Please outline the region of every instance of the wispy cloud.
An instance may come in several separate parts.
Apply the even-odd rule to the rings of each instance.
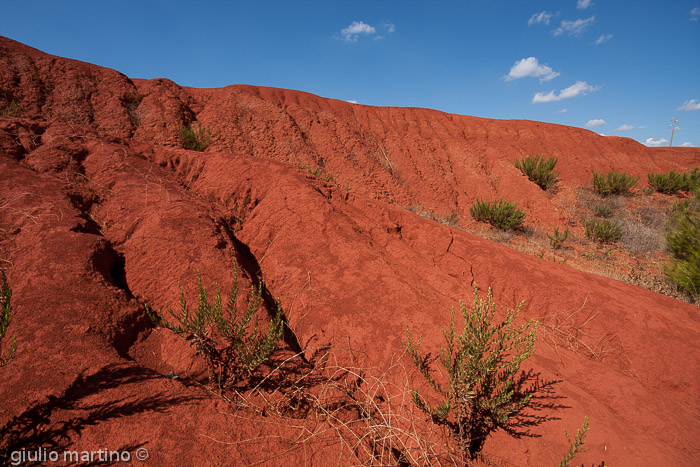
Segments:
[[[678,110],[687,111],[700,110],[700,101],[699,101],[695,99],[690,99],[692,100],[685,101],[683,105],[676,109]]]
[[[604,126],[608,123],[603,119],[590,119],[585,125],[586,127],[591,128],[595,128]]]
[[[361,35],[365,35],[370,36],[376,34],[376,29],[372,26],[365,23],[361,21],[353,21],[350,25],[342,29],[341,32],[342,39],[347,42],[357,42]]]
[[[390,34],[396,31],[396,27],[391,23],[385,23],[377,28],[362,21],[353,21],[349,26],[340,30],[340,36],[335,36],[335,38],[348,42],[356,42],[363,36],[370,37],[374,40],[380,40],[385,38],[387,34]]]
[[[528,21],[528,25],[541,24],[549,25],[552,17],[555,15],[547,11],[541,11],[543,12],[533,14]]]
[[[584,19],[578,19],[574,21],[564,20],[561,22],[560,27],[554,30],[553,34],[557,36],[561,35],[565,33],[571,36],[577,36],[581,34],[586,29],[592,25],[595,21],[595,17],[591,16],[590,18]]]
[[[555,71],[549,66],[539,63],[537,57],[528,57],[515,62],[508,74],[508,75],[503,78],[507,81],[528,77],[540,78],[540,82],[548,81],[555,78],[561,74]]]
[[[693,143],[689,142],[685,142],[680,146],[685,147],[695,147],[695,145]]]
[[[593,5],[592,1],[590,0],[578,0],[577,3],[577,8],[580,9],[586,9]]]
[[[617,128],[613,131],[626,131],[633,130],[635,127],[632,125],[626,124],[622,124]]]
[[[602,44],[605,42],[609,41],[614,36],[611,34],[606,34],[598,37],[598,39],[596,39],[595,44],[598,45]]]
[[[391,23],[386,23],[381,26],[381,28],[384,32],[384,34],[380,34],[374,36],[372,40],[380,40],[385,39],[386,35],[385,34],[390,34],[394,32],[395,32],[395,25]]]
[[[690,12],[690,20],[692,21],[696,21],[700,20],[700,7],[694,7]]]
[[[556,112],[559,113],[563,113],[561,114],[568,112],[568,108],[564,108]]]
[[[657,147],[669,142],[664,138],[657,139],[651,138],[647,138],[645,141],[645,145],[653,147]]]
[[[358,101],[354,100],[347,100],[346,102],[353,104],[358,104]]]
[[[545,103],[559,101],[570,98],[586,95],[587,93],[596,91],[601,88],[597,86],[592,86],[584,81],[577,81],[576,83],[556,93],[555,91],[551,91],[548,93],[539,92],[535,94],[532,100],[532,103]]]

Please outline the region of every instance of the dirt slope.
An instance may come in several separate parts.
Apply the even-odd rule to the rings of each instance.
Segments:
[[[437,213],[458,212],[461,227],[470,227],[468,208],[477,197],[506,196],[527,209],[530,225],[548,227],[569,221],[561,201],[589,181],[592,170],[622,169],[637,175],[700,164],[698,148],[651,149],[625,138],[603,137],[586,130],[528,121],[496,121],[421,109],[360,106],[296,91],[243,86],[204,90],[183,88],[168,80],[133,80],[115,71],[46,54],[0,37],[0,109],[13,100],[22,105],[19,114],[0,118],[0,263],[13,289],[14,316],[8,334],[17,336],[18,354],[2,371],[0,423],[11,422],[10,438],[15,448],[149,450],[151,465],[351,465],[358,462],[332,431],[316,432],[312,420],[289,421],[268,413],[239,411],[185,378],[194,357],[188,345],[149,324],[143,304],[159,307],[178,301],[178,281],[191,288],[199,269],[206,283],[230,284],[234,264],[242,271],[244,286],[263,278],[268,296],[279,297],[290,329],[282,353],[330,345],[334,355],[398,386],[407,372],[412,384],[421,384],[402,349],[406,323],[423,335],[423,350],[436,353],[442,343],[441,329],[460,298],[469,303],[473,281],[483,290],[490,286],[503,309],[525,300],[524,317],[540,320],[537,350],[530,364],[544,379],[555,380],[560,408],[546,415],[557,418],[531,430],[542,437],[516,440],[499,434],[486,443],[486,455],[498,465],[556,465],[568,448],[562,429],[572,432],[589,416],[588,452],[576,459],[586,465],[698,465],[700,461],[700,320],[697,307],[641,288],[534,257],[416,215],[402,207],[418,204]],[[554,197],[547,196],[512,167],[513,159],[535,151],[558,157],[563,189]],[[180,149],[180,126],[196,120],[212,131],[212,144],[204,154]],[[307,168],[334,177],[327,183],[308,173]]]

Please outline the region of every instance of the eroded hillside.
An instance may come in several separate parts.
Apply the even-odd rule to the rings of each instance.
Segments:
[[[635,175],[699,166],[700,154],[696,148],[649,149],[629,139],[605,137],[580,129],[527,121],[496,121],[420,109],[359,106],[295,91],[243,86],[206,90],[183,88],[168,80],[133,80],[113,70],[49,55],[0,37],[0,105],[17,102],[20,110],[0,119],[0,260],[12,287],[14,312],[8,334],[17,336],[18,352],[3,371],[1,422],[7,424],[13,448],[149,450],[151,465],[332,465],[381,464],[352,449],[357,444],[315,418],[233,406],[208,389],[192,347],[161,329],[154,329],[143,307],[178,303],[180,281],[193,301],[198,270],[208,286],[231,284],[233,267],[240,269],[243,289],[263,279],[266,304],[262,319],[279,297],[288,327],[276,361],[304,371],[318,348],[327,349],[336,365],[361,370],[367,391],[391,403],[400,420],[412,418],[428,431],[406,394],[422,382],[402,346],[407,324],[423,333],[423,350],[436,354],[443,342],[441,331],[460,298],[470,303],[474,282],[484,291],[490,286],[502,310],[524,300],[523,317],[541,322],[535,355],[528,361],[542,380],[557,381],[548,421],[529,430],[540,437],[515,439],[499,434],[486,442],[485,456],[498,465],[556,465],[568,448],[562,429],[572,432],[589,416],[588,452],[576,458],[586,465],[696,465],[700,457],[700,339],[700,320],[696,306],[585,270],[608,271],[583,255],[596,250],[584,243],[581,225],[593,196],[589,190],[592,171],[623,170]],[[469,217],[469,206],[478,198],[506,197],[527,210],[526,231],[501,244],[490,240],[492,233]],[[555,193],[541,191],[512,165],[515,158],[537,152],[557,157],[562,179]],[[544,232],[567,225],[572,228],[571,264],[533,255]],[[181,149],[180,128],[196,121],[211,131],[212,142],[204,153]],[[663,255],[661,245],[649,254],[627,249],[618,253],[620,262],[653,267]],[[619,209],[662,209],[672,198],[641,194]],[[460,219],[449,226],[418,215],[405,207]],[[429,441],[439,445],[439,432],[421,431]]]

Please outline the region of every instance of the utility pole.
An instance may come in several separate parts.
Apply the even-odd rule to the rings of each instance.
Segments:
[[[677,120],[675,116],[673,118],[672,132],[669,147],[673,146],[672,145],[675,128],[675,124],[677,123]]]

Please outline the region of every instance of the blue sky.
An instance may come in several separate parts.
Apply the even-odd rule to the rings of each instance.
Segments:
[[[679,119],[672,144],[700,146],[700,0],[557,0],[545,1],[497,0],[437,2],[391,1],[313,1],[203,2],[128,0],[118,2],[37,0],[31,1],[3,0],[0,34],[48,52],[116,69],[133,78],[168,78],[184,86],[217,87],[233,84],[249,84],[296,89],[324,96],[371,105],[427,107],[453,113],[503,119],[528,119],[588,128],[601,134],[627,136],[649,145],[669,145],[673,116]]]

